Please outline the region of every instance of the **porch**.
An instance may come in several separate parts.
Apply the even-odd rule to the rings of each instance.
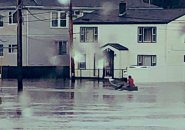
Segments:
[[[99,79],[113,78],[117,78],[122,79],[126,77],[127,77],[127,69],[116,69],[112,70],[108,69],[103,68],[105,69],[76,69],[75,72],[75,78],[79,78],[82,79],[86,78]],[[113,71],[113,75],[111,76],[107,76],[110,71]]]

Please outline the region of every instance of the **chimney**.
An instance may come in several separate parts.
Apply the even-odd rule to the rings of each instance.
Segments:
[[[119,4],[119,16],[124,16],[126,13],[126,2],[125,1],[121,1]]]

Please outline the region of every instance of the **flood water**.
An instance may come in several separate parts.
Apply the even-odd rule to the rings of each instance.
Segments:
[[[68,80],[24,80],[24,90],[20,97],[17,93],[17,80],[1,80],[0,95],[2,99],[2,104],[0,104],[0,130],[185,130],[185,83],[144,83],[137,84],[139,88],[139,91],[122,91],[114,90],[108,82],[102,82],[85,80],[77,81],[73,84]]]

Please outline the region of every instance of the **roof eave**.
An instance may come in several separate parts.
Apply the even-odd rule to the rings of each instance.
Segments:
[[[171,21],[162,21],[152,22],[154,21],[150,22],[137,22],[133,21],[135,22],[131,21],[133,22],[74,22],[75,25],[86,24],[84,25],[91,24],[167,24]]]

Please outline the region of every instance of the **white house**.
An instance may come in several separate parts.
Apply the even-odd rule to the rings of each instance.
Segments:
[[[114,78],[121,78],[128,75],[132,75],[136,82],[185,82],[185,13],[185,9],[165,9],[154,7],[141,7],[143,8],[135,7],[129,8],[125,2],[121,2],[116,8],[111,8],[105,12],[104,10],[99,10],[85,15],[74,22],[74,34],[75,54],[76,76],[89,77],[103,77],[110,76]]]

